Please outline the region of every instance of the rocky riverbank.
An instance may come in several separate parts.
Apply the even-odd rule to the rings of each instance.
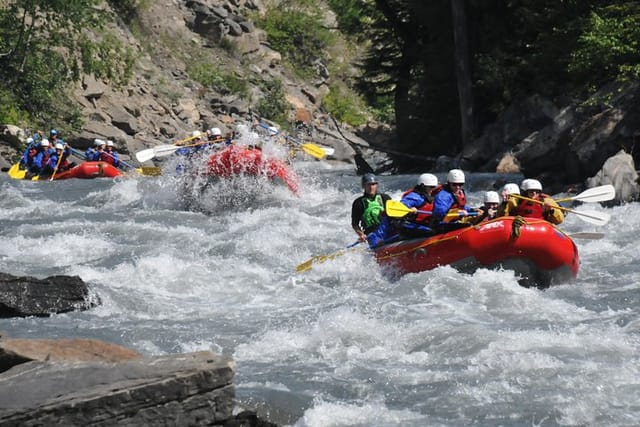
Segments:
[[[134,351],[117,345],[90,339],[14,339],[0,335],[0,424],[28,426],[46,425],[208,425],[258,427],[268,427],[276,425],[258,418],[255,412],[239,407],[235,401],[234,376],[234,364],[230,358],[205,351],[193,353],[146,357]],[[18,277],[0,273],[0,317],[44,316],[78,310],[87,310],[101,303],[99,298],[92,295],[87,285],[79,277],[57,276],[40,279],[29,277]]]

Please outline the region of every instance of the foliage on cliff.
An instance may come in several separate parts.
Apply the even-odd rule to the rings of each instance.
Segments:
[[[323,108],[341,120],[357,126],[372,116],[395,125],[400,150],[427,155],[456,154],[462,147],[467,130],[474,137],[514,100],[536,93],[555,99],[584,99],[608,81],[639,78],[640,71],[640,3],[622,0],[518,0],[507,2],[496,0],[325,0],[333,12],[331,19],[317,0],[284,0],[252,18],[266,32],[271,46],[281,53],[286,63],[300,79],[315,81],[324,66],[329,70],[328,91],[321,98]],[[115,22],[133,29],[148,0],[101,1],[97,0],[6,0],[0,3],[0,122],[39,124],[53,121],[68,123],[70,127],[82,126],[74,104],[65,96],[65,89],[84,74],[92,74],[116,86],[126,84],[135,66],[134,52],[109,30]],[[285,116],[285,92],[279,79],[251,82],[264,96],[254,99],[249,84],[213,63],[200,60],[188,63],[188,75],[204,87],[222,93],[231,92],[250,99],[253,106],[277,121]]]

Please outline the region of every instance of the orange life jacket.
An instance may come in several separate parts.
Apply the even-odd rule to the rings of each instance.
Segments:
[[[510,215],[517,216],[530,217],[535,218],[544,219],[543,203],[535,203],[524,199],[520,199],[515,209],[510,212]],[[550,196],[540,193],[540,199],[541,201]]]

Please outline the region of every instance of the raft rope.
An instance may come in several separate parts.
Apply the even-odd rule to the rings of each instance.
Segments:
[[[384,260],[391,259],[408,254],[417,250],[429,247],[450,240],[458,239],[462,234],[472,229],[478,229],[478,224],[467,228],[463,229],[458,233],[453,236],[439,238],[434,240],[430,240],[410,249],[400,252],[378,257],[378,260]],[[531,225],[541,223],[548,223],[548,221],[541,219],[528,222],[523,218],[519,216],[514,218],[512,225],[512,237],[517,238],[520,234],[520,229],[522,225]],[[503,220],[506,217],[499,217],[483,223],[482,225]],[[559,232],[566,237],[570,237],[568,235],[554,225],[549,223],[551,225]],[[514,236],[514,232],[518,234]]]

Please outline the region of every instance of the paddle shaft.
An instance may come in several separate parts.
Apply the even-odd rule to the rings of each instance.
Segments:
[[[591,212],[587,213],[578,211],[573,209],[566,208],[558,205],[555,205],[551,207],[554,209],[558,209],[562,211],[572,213],[601,222],[606,223],[609,219],[608,215],[605,216],[595,212]],[[520,195],[516,194],[510,194],[509,196],[515,197],[535,203],[544,205],[546,203],[543,201],[537,200]]]
[[[388,216],[395,218],[400,218],[405,216],[410,213],[414,213],[414,212],[413,210],[402,203],[403,202],[392,200],[388,200],[385,206],[385,210]],[[449,212],[444,216],[449,217],[460,216],[460,211],[456,212]],[[434,213],[432,211],[418,210],[415,213],[421,213],[424,214],[431,215]],[[468,214],[465,216],[477,216],[480,212],[470,212],[464,211]]]
[[[326,154],[325,150],[321,147],[317,145],[309,143],[303,143],[299,140],[289,135],[284,134],[281,130],[274,133],[270,126],[264,123],[260,122],[257,125],[266,130],[270,133],[270,136],[275,136],[279,134],[284,136],[285,140],[294,142],[296,144],[301,147],[302,150],[308,154],[318,159],[322,159]]]
[[[296,272],[302,272],[307,271],[311,269],[313,264],[322,263],[328,260],[333,259],[342,255],[347,252],[347,250],[356,246],[362,242],[359,240],[341,249],[326,255],[321,255],[315,256],[304,262],[300,264],[296,267]]]
[[[64,148],[62,154],[61,152],[56,163],[56,165],[52,174],[52,175],[49,180],[52,181],[53,181],[58,169],[63,157],[64,153]]]
[[[135,154],[138,161],[143,162],[150,160],[155,157],[163,157],[171,155],[177,151],[178,149],[198,146],[215,143],[220,143],[226,141],[222,138],[210,141],[208,140],[194,144],[184,145],[167,145],[155,147],[139,151]]]

